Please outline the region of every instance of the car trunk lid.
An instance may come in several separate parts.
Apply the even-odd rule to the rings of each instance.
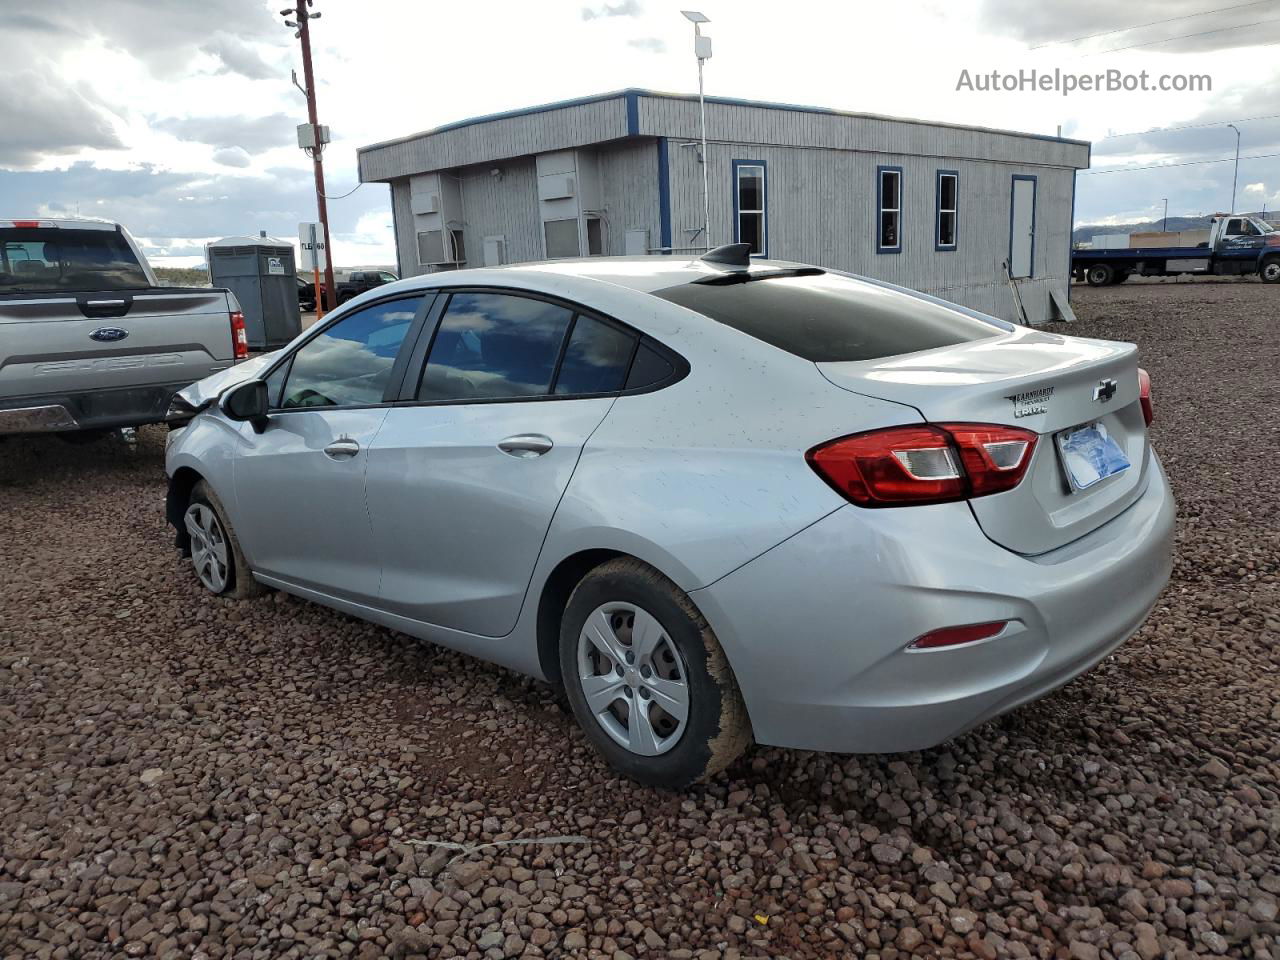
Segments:
[[[1063,336],[1036,330],[1020,329],[998,336],[910,354],[865,361],[817,363],[819,370],[834,385],[857,393],[911,405],[928,421],[1005,424],[1032,430],[1040,435],[1026,476],[1016,489],[970,500],[975,517],[988,538],[1016,552],[1033,556],[1060,547],[1096,529],[1131,505],[1145,488],[1150,454],[1140,401],[1135,345]],[[1073,488],[1056,441],[1059,434],[1099,423],[1121,448],[1131,464],[1128,469],[1081,489]]]

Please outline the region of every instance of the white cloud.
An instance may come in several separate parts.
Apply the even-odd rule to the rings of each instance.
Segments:
[[[252,162],[250,155],[242,148],[237,146],[216,149],[213,153],[213,158],[216,163],[225,166],[239,168],[244,168],[250,166]]]
[[[584,20],[590,20],[602,18],[625,17],[637,17],[642,12],[642,8],[638,0],[621,0],[615,4],[606,3],[597,8],[582,8],[580,17]]]

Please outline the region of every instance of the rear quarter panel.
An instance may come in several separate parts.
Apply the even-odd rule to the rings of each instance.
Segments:
[[[832,386],[811,363],[673,305],[663,304],[664,317],[648,326],[656,338],[686,358],[691,370],[682,381],[654,392],[621,396],[588,442],[549,531],[540,566],[545,574],[565,557],[586,549],[613,549],[633,555],[658,568],[686,591],[710,584],[846,503],[810,469],[804,453],[815,444],[861,430],[921,420],[912,407],[851,394]]]

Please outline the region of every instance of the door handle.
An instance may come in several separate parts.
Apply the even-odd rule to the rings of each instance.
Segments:
[[[553,441],[544,435],[532,434],[510,436],[496,444],[502,452],[517,458],[528,459],[543,455],[553,449]]]
[[[352,438],[340,438],[324,448],[324,454],[334,460],[340,461],[349,459],[357,455],[360,450],[360,445]]]

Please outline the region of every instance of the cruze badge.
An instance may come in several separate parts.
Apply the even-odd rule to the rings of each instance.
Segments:
[[[1113,379],[1106,378],[1099,381],[1093,392],[1093,401],[1104,403],[1109,402],[1116,394],[1118,387],[1117,382]]]
[[[1044,414],[1047,410],[1047,403],[1055,389],[1051,386],[1006,396],[1013,404],[1015,418],[1022,418],[1035,415]]]

